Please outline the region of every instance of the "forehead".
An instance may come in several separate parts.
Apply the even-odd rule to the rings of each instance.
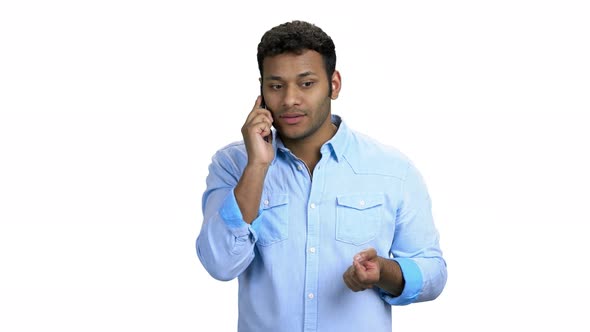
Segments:
[[[310,50],[306,50],[299,54],[293,53],[285,53],[270,57],[266,57],[263,61],[263,74],[264,78],[273,77],[290,78],[306,72],[310,72],[319,76],[325,73],[325,69],[322,55],[316,51]]]

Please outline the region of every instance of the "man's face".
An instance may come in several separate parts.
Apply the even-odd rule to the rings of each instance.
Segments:
[[[284,141],[298,141],[324,137],[328,133],[333,133],[330,119],[331,111],[331,99],[337,97],[340,89],[340,76],[337,72],[328,80],[321,54],[311,50],[307,50],[300,54],[287,53],[265,58],[263,64],[262,90],[267,108],[271,111],[274,121],[273,125],[277,130]],[[329,88],[332,84],[332,96],[329,95]]]

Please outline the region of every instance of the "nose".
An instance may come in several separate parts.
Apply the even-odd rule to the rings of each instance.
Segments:
[[[301,101],[301,95],[297,85],[289,85],[285,88],[283,98],[283,107],[289,109],[300,105]]]

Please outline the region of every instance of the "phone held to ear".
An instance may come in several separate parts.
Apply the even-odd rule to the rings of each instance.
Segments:
[[[261,104],[261,108],[262,108],[266,109],[266,105],[263,94],[262,89],[262,84],[260,87]]]
[[[261,103],[260,107],[265,109],[267,108],[266,105],[263,94],[262,89],[262,85],[261,83],[260,88]],[[263,138],[266,142],[270,142],[270,135],[272,135],[272,131],[271,134],[268,135]]]

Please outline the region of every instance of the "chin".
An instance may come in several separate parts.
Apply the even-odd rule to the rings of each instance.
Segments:
[[[301,140],[311,136],[311,133],[310,133],[303,131],[301,132],[292,132],[283,134],[283,137],[286,137],[287,139],[294,140]]]

